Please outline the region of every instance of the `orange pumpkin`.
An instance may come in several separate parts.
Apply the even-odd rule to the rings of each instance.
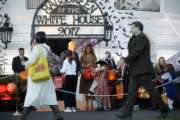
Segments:
[[[20,79],[25,81],[26,79],[27,81],[28,75],[28,71],[26,70],[27,71],[23,71],[18,74],[18,75]]]
[[[14,83],[8,83],[7,86],[7,91],[10,93],[14,93],[16,90],[16,84]]]
[[[4,93],[3,96],[2,98],[1,96],[1,100],[6,101],[13,100],[13,99],[8,93]]]
[[[108,80],[111,81],[117,80],[117,74],[115,70],[108,70]]]
[[[7,88],[6,85],[2,84],[0,84],[0,93],[2,93],[7,92]]]

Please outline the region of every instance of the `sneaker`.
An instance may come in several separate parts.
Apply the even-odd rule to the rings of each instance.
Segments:
[[[72,112],[77,112],[76,108],[74,107],[71,108]]]
[[[68,107],[63,111],[66,112],[72,112],[71,108],[69,107]]]

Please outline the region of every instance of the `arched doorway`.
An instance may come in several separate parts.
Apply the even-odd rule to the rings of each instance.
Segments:
[[[90,39],[94,38],[104,40],[105,36],[105,22],[104,16],[102,11],[95,1],[89,0],[79,0],[73,1],[75,0],[69,0],[65,2],[62,0],[54,1],[56,0],[45,0],[38,8],[35,13],[32,25],[32,35],[39,31],[45,31],[47,35],[48,43],[51,47],[53,51],[59,55],[61,53],[58,53],[62,51],[67,48],[67,43],[68,43],[70,39],[78,40],[78,43],[82,43],[85,39]]]
[[[60,56],[60,53],[65,50],[66,50],[68,46],[67,46],[69,41],[71,40],[69,39],[62,39],[48,38],[47,41],[47,43],[50,47],[53,52],[59,56]]]

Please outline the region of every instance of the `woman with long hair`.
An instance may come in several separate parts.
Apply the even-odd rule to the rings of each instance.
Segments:
[[[34,108],[35,107],[47,105],[52,109],[54,114],[55,114],[56,120],[63,120],[63,118],[59,111],[57,99],[55,91],[55,88],[51,77],[49,75],[48,79],[45,79],[41,81],[35,82],[33,80],[32,76],[28,74],[27,87],[27,91],[24,104],[24,108],[22,114],[22,115],[20,118],[20,120],[25,120],[27,116]],[[43,56],[46,60],[49,52],[46,50],[50,50],[49,46],[45,44],[46,40],[46,36],[45,32],[37,32],[34,37],[32,47],[32,51],[30,52],[29,59],[26,64],[27,64],[28,72],[29,72],[31,64],[32,65],[33,65],[37,64],[39,59]],[[44,68],[45,67],[38,67],[35,69],[40,70]],[[35,74],[38,72],[34,73]]]
[[[165,83],[170,82],[174,79],[176,78],[175,71],[175,70],[172,64],[167,63],[164,57],[160,57],[158,60],[158,62],[155,66],[155,70],[156,80],[161,84]],[[176,88],[173,82],[171,83],[166,85],[161,88],[161,92],[166,93],[168,98],[168,105],[170,109],[173,109],[173,100],[176,100],[177,96],[177,93]]]
[[[90,69],[92,70],[96,61],[97,61],[97,57],[96,57],[95,53],[91,44],[87,44],[85,47],[83,52],[80,58],[80,62],[82,69],[82,73],[85,69],[88,70],[86,69]],[[83,77],[83,75],[80,76],[82,76],[80,82],[80,93],[84,94],[88,94],[89,93],[89,89],[94,79],[95,78],[86,79],[88,78]],[[93,105],[93,101],[92,99],[94,98],[87,96],[85,96],[86,108],[86,110],[92,110]],[[89,101],[91,105],[90,106],[89,108]]]

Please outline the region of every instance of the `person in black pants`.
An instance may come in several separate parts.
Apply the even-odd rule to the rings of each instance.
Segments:
[[[77,78],[76,67],[77,65],[75,60],[73,56],[73,54],[70,50],[69,52],[68,50],[67,57],[64,61],[62,67],[63,68],[59,71],[64,74],[65,74],[65,83],[63,88],[66,92],[67,91],[71,92],[76,93],[77,82]],[[65,108],[65,112],[76,112],[76,96],[74,94],[64,93],[64,100]]]
[[[129,55],[125,58],[125,62],[129,65],[129,74],[130,76],[128,96],[127,100],[123,108],[123,114],[119,115],[118,113],[116,116],[117,118],[122,119],[132,119],[133,106],[135,102],[137,95],[137,91],[139,87],[139,86],[143,86],[146,90],[151,96],[154,101],[158,103],[161,113],[159,117],[162,118],[166,118],[169,112],[169,110],[167,106],[165,104],[160,96],[160,95],[155,87],[152,82],[153,67],[151,62],[150,51],[150,42],[146,35],[143,32],[143,25],[141,22],[137,21],[135,22],[133,22],[132,25],[131,31],[133,34],[133,35],[130,39],[128,46]]]
[[[24,56],[25,51],[24,48],[19,48],[19,55],[13,58],[12,63],[12,69],[14,73],[18,74],[24,71],[25,71],[25,64],[28,60],[28,57]],[[18,85],[18,89],[20,100],[19,102],[22,103],[24,103],[25,95],[26,95],[26,91],[27,81],[19,80],[17,84],[18,84],[17,87]],[[23,105],[24,104],[19,105],[19,109],[22,109],[22,105]]]
[[[77,86],[78,75],[80,74],[81,68],[80,64],[79,55],[76,51],[77,49],[77,44],[75,40],[71,40],[68,44],[68,50],[63,51],[60,56],[60,67],[61,69],[64,61],[67,57],[68,52],[72,52],[73,58],[75,60],[76,64],[76,76],[75,79],[76,77],[76,82],[73,82],[77,84],[74,86]],[[65,108],[69,107],[67,106],[65,102]],[[76,104],[73,108],[75,107],[75,109],[76,109]],[[63,87],[62,89],[64,89],[64,84]],[[77,111],[75,110],[73,110],[73,111]]]

